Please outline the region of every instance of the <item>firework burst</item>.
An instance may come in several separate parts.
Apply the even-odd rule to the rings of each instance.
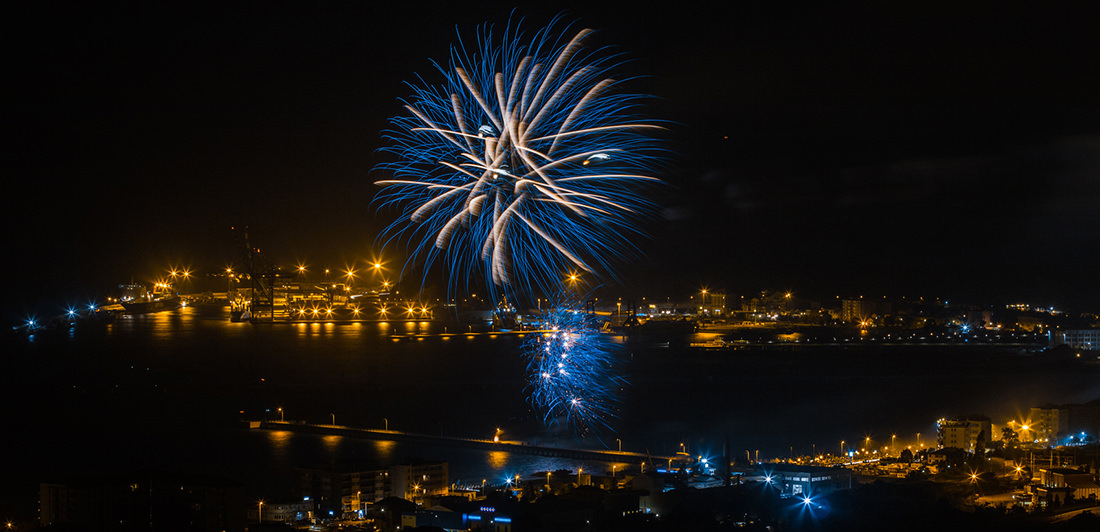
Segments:
[[[529,400],[541,412],[545,424],[563,423],[581,432],[606,428],[611,418],[615,417],[619,390],[627,382],[615,372],[617,347],[601,335],[595,317],[569,304],[559,304],[541,317],[542,334],[531,336],[523,346],[527,361]]]
[[[411,256],[426,266],[443,256],[450,271],[451,286],[483,276],[494,294],[521,301],[535,293],[559,293],[564,271],[611,272],[610,260],[632,249],[626,237],[638,231],[637,221],[652,212],[653,204],[641,194],[642,184],[658,181],[652,174],[663,153],[654,135],[661,127],[638,116],[641,95],[629,93],[609,74],[622,64],[621,56],[605,47],[588,48],[592,30],[552,29],[562,25],[557,19],[527,41],[517,24],[506,27],[498,40],[489,25],[480,27],[476,47],[469,50],[461,43],[452,47],[449,62],[435,65],[442,77],[440,84],[411,83],[414,95],[403,103],[408,114],[392,118],[386,149],[396,160],[379,166],[393,177],[376,182],[382,187],[375,204],[399,209],[403,215],[385,231],[385,241],[406,236],[413,246]]]

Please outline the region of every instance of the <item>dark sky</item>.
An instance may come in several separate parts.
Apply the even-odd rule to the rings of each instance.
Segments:
[[[739,294],[782,288],[816,300],[849,294],[938,296],[981,302],[1028,301],[1100,310],[1096,257],[1100,250],[1100,6],[1079,3],[1054,8],[990,3],[944,9],[866,5],[809,10],[785,4],[726,13],[673,1],[660,10],[637,3],[517,8],[534,27],[562,10],[632,57],[626,73],[649,75],[636,88],[659,97],[650,110],[656,118],[672,121],[671,158],[649,239],[636,242],[645,257],[621,264],[617,293],[682,298],[704,286]],[[176,263],[204,273],[240,261],[233,226],[249,225],[253,242],[279,261],[336,267],[372,256],[374,235],[393,216],[371,208],[381,131],[414,75],[437,76],[428,61],[445,59],[457,27],[468,37],[482,20],[505,24],[513,6],[488,2],[331,4],[267,2],[226,7],[145,5],[77,7],[26,3],[3,7],[6,141],[3,153],[6,317],[20,316],[36,305],[100,296],[120,281],[151,278]]]

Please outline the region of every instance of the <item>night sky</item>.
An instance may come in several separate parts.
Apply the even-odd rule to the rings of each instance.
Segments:
[[[738,295],[775,288],[824,302],[838,295],[935,296],[978,303],[1028,302],[1100,310],[1096,259],[1100,248],[1100,5],[1074,4],[1037,8],[994,3],[944,9],[867,5],[809,11],[789,5],[724,12],[672,2],[659,9],[640,4],[516,8],[534,29],[561,10],[631,57],[624,73],[645,76],[635,88],[657,96],[648,113],[671,123],[666,187],[654,193],[661,206],[638,245],[642,257],[624,262],[607,290],[624,295],[683,298],[704,286]],[[318,7],[310,3],[267,2],[225,7],[148,5],[77,7],[26,3],[2,8],[7,132],[3,154],[6,318],[57,310],[59,301],[78,302],[102,295],[119,282],[150,279],[174,264],[209,273],[240,262],[239,239],[229,227],[249,225],[253,243],[283,264],[339,268],[378,253],[373,237],[394,215],[371,207],[382,130],[410,91],[402,84],[418,75],[439,80],[429,60],[445,60],[457,29],[470,37],[479,22],[506,23],[513,6],[480,1],[442,4],[357,2]]]

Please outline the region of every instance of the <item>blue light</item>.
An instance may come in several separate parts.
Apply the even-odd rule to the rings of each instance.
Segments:
[[[802,502],[803,504],[808,506],[809,505],[812,503],[812,499],[808,497],[804,497],[802,500]]]
[[[496,523],[497,522],[504,523],[511,523],[511,519],[506,517],[499,517],[495,518]]]
[[[478,515],[474,515],[470,514],[472,515],[467,515],[467,519],[471,521],[480,521],[482,517]]]

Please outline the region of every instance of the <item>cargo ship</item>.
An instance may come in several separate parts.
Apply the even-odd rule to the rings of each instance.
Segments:
[[[127,313],[135,314],[156,312],[177,309],[181,303],[181,298],[170,291],[171,286],[159,282],[151,294],[144,285],[136,284],[119,285],[121,296],[119,302]]]

